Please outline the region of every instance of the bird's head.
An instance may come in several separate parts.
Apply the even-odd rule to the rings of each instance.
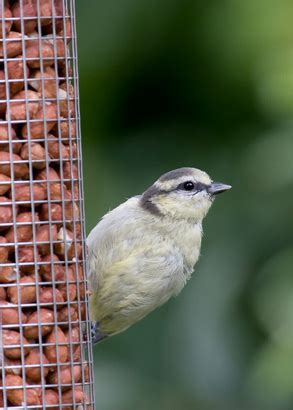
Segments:
[[[179,168],[163,175],[151,186],[145,191],[141,197],[141,206],[146,210],[157,216],[166,216],[177,219],[183,219],[190,220],[194,222],[201,222],[207,213],[213,201],[216,194],[229,190],[232,186],[212,181],[208,174],[198,169],[192,168]]]

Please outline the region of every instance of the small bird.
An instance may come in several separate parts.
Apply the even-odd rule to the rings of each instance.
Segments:
[[[214,200],[216,194],[229,190],[232,186],[221,183],[213,182],[206,172],[194,168],[184,167],[165,173],[141,195],[132,197],[105,215],[87,237],[88,257],[88,276],[90,288],[90,316],[92,323],[92,343],[97,343],[109,336],[122,332],[174,296],[179,294],[190,277],[199,258],[202,235],[202,222]]]

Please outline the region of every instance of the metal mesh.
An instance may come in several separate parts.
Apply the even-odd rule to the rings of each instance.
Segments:
[[[81,146],[74,0],[0,0],[0,249],[0,408],[94,409],[93,368],[87,301],[87,285],[85,277],[85,244]]]

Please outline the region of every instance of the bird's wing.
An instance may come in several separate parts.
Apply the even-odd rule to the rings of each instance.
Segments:
[[[99,283],[108,268],[129,254],[135,246],[135,243],[141,241],[144,233],[139,227],[139,216],[133,203],[139,199],[132,198],[127,201],[104,216],[103,218],[90,233],[87,239],[88,257],[88,278],[92,289],[96,290]]]

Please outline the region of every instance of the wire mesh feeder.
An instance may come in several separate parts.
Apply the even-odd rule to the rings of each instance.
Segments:
[[[87,301],[87,290],[85,276],[84,218],[81,157],[75,19],[75,6],[73,0],[0,0],[0,243],[0,408],[94,409],[93,382],[93,369]]]

